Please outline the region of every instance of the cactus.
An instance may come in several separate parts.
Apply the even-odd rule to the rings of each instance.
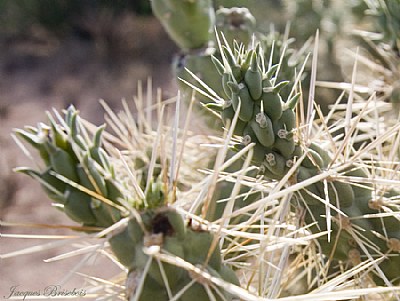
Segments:
[[[215,12],[212,6],[212,0],[187,0],[183,1],[171,0],[152,0],[151,3],[153,13],[159,20],[171,38],[179,47],[183,53],[175,57],[173,65],[173,70],[178,80],[177,82],[183,92],[184,97],[190,102],[192,89],[187,89],[187,85],[182,85],[180,79],[191,81],[191,79],[187,74],[185,68],[189,68],[192,72],[197,73],[200,71],[200,77],[215,89],[219,87],[212,84],[219,81],[212,81],[215,73],[212,67],[211,56],[215,50],[209,45],[212,38],[212,34],[215,23]]]
[[[261,58],[264,52],[259,44],[254,48],[241,53],[235,49],[225,48],[225,52],[229,58],[224,57],[222,62],[216,62],[217,68],[221,65],[227,66],[221,75],[222,82],[228,79],[224,104],[220,104],[221,118],[227,128],[231,125],[237,114],[240,127],[234,129],[235,134],[242,138],[242,143],[234,145],[234,149],[241,149],[250,143],[254,144],[254,154],[252,163],[258,167],[260,174],[269,179],[280,180],[291,172],[291,182],[300,184],[308,179],[320,176],[332,163],[333,159],[331,154],[316,143],[305,144],[297,131],[296,110],[299,95],[295,95],[289,99],[282,99],[279,92],[287,82],[276,82],[275,68],[265,66]],[[327,231],[325,199],[344,213],[331,213],[338,222],[331,227],[331,237],[337,238],[329,241],[324,237],[318,239],[323,252],[330,258],[340,261],[350,261],[349,254],[356,252],[362,257],[369,253],[356,240],[352,231],[353,227],[360,227],[365,231],[364,237],[385,254],[394,254],[379,264],[387,279],[374,275],[376,283],[383,284],[389,282],[398,283],[398,273],[389,267],[400,264],[400,257],[396,245],[398,237],[391,229],[397,229],[399,221],[395,217],[352,220],[351,218],[372,214],[378,214],[383,208],[382,198],[388,198],[387,194],[398,195],[397,191],[389,189],[385,194],[375,194],[369,183],[360,187],[354,183],[331,179],[325,176],[322,180],[313,182],[296,191],[294,199],[299,203],[304,203],[310,213],[306,217],[306,223],[317,222],[309,229],[314,232]],[[341,176],[348,177],[369,178],[368,171],[351,164],[346,168],[341,170]],[[233,74],[236,67],[241,72]],[[384,241],[381,237],[388,237]],[[227,118],[228,108],[230,113]],[[223,76],[227,72],[227,77]]]
[[[221,107],[224,125],[228,127],[237,111],[241,130],[235,128],[235,134],[243,137],[243,143],[237,147],[245,146],[251,143],[256,143],[256,149],[255,158],[262,158],[256,163],[269,169],[274,169],[274,173],[283,173],[288,170],[290,164],[286,162],[281,163],[281,158],[286,161],[290,160],[293,161],[295,156],[295,147],[293,131],[296,125],[296,120],[294,109],[296,105],[299,95],[295,95],[288,101],[283,101],[279,93],[280,91],[288,82],[284,81],[279,82],[275,82],[274,73],[272,68],[270,73],[263,71],[264,67],[259,65],[263,55],[263,51],[259,43],[254,50],[250,50],[242,55],[233,56],[233,53],[239,53],[227,47],[225,53],[231,56],[229,60],[224,57],[224,62],[227,67],[221,75],[228,74],[223,80],[227,80],[227,94],[228,98]],[[239,65],[239,72],[234,75],[232,70]],[[264,161],[265,157],[269,157],[269,161]],[[219,64],[224,65],[220,61]]]
[[[125,231],[115,237],[122,239],[129,236],[134,243],[129,247],[126,243],[120,246],[124,247],[121,253],[121,260],[132,259],[129,263],[130,274],[134,275],[139,271],[143,272],[146,268],[146,263],[152,258],[146,253],[149,248],[160,248],[161,252],[176,256],[194,265],[206,265],[208,270],[215,276],[230,281],[231,283],[238,284],[238,280],[231,270],[221,262],[220,251],[218,247],[211,249],[213,240],[213,236],[210,232],[193,227],[190,223],[186,225],[183,220],[180,214],[170,207],[161,207],[154,210],[141,212],[141,222],[144,226],[140,226],[137,220],[131,219]],[[145,278],[145,285],[141,293],[143,295],[138,300],[146,300],[144,296],[151,295],[155,287],[146,287],[147,283],[152,283],[160,289],[158,293],[163,292],[163,296],[161,300],[169,300],[167,291],[169,290],[173,295],[177,294],[180,290],[192,281],[192,276],[188,272],[177,266],[167,263],[159,263],[154,257],[148,269],[148,272]],[[202,284],[195,282],[182,296],[180,300],[186,300],[189,296],[192,298],[191,292],[196,291],[199,296],[195,297],[201,298],[208,295]],[[127,297],[133,300],[137,291],[133,288],[132,295]],[[232,300],[230,294],[225,294],[226,300]],[[208,250],[210,250],[211,254],[208,260]],[[233,278],[229,280],[228,276]]]
[[[187,120],[183,131],[178,130],[178,117],[170,139],[171,128],[163,127],[164,119],[158,116],[159,131],[154,132],[151,125],[144,122],[143,107],[138,107],[138,122],[126,111],[118,117],[107,108],[109,125],[116,134],[105,132],[105,126],[96,127],[85,122],[73,107],[66,109],[64,118],[58,113],[48,116],[48,123],[15,131],[18,136],[38,151],[43,168],[22,168],[16,169],[38,180],[47,194],[70,219],[83,225],[77,229],[103,237],[126,277],[124,299],[129,300],[270,300],[292,292],[281,289],[286,271],[302,285],[301,294],[316,288],[312,295],[313,299],[349,299],[368,293],[368,289],[345,291],[342,286],[360,287],[381,285],[388,286],[376,292],[396,292],[393,286],[399,284],[400,246],[397,185],[399,126],[389,123],[376,125],[376,132],[364,130],[380,112],[380,99],[371,99],[358,110],[351,111],[354,98],[351,92],[345,113],[337,103],[330,114],[313,122],[312,101],[305,116],[302,89],[303,55],[295,55],[289,39],[273,32],[267,35],[254,33],[254,21],[246,9],[221,9],[217,11],[216,25],[219,31],[215,42],[219,48],[211,48],[210,27],[213,16],[210,1],[188,1],[152,0],[153,10],[184,53],[177,64],[181,78],[204,97],[205,107],[213,112],[213,128],[219,127],[214,116],[218,116],[224,128],[225,138],[192,136],[194,129],[191,120]],[[217,152],[204,152],[204,145],[212,143]],[[192,21],[193,27],[183,26]]]
[[[203,1],[184,1],[183,5],[179,2],[167,0],[157,0],[152,2],[153,11],[155,15],[160,21],[170,36],[180,48],[182,52],[174,58],[173,65],[173,70],[177,79],[177,83],[187,104],[192,98],[192,88],[187,84],[196,85],[197,83],[187,71],[188,70],[197,75],[211,90],[221,93],[223,88],[220,83],[218,75],[213,66],[213,57],[220,58],[221,55],[217,47],[213,31],[214,27],[226,34],[226,39],[233,43],[234,40],[239,41],[245,45],[249,43],[255,30],[255,20],[247,8],[221,8],[215,12],[211,4],[211,0]],[[204,103],[208,103],[210,98],[197,94],[196,98]],[[208,122],[210,126],[212,122]],[[219,128],[218,124],[215,128]]]
[[[58,122],[48,113],[49,125],[40,124],[37,128],[29,127],[24,130],[16,130],[16,134],[36,149],[39,153],[45,166],[42,170],[34,170],[30,168],[20,168],[16,170],[37,179],[42,184],[50,199],[60,204],[62,209],[70,218],[86,227],[108,227],[118,221],[128,213],[121,201],[124,197],[113,169],[109,161],[109,157],[101,146],[103,127],[99,127],[94,134],[92,140],[87,137],[87,133],[80,120],[78,112],[72,105],[67,109],[64,120],[57,114]]]
[[[137,169],[140,188],[144,192],[141,197],[126,192],[131,189],[115,171],[115,165],[104,147],[103,131],[105,127],[91,128],[93,134],[91,138],[76,109],[71,105],[65,112],[65,118],[55,111],[56,119],[48,113],[49,125],[41,124],[36,128],[27,126],[25,130],[15,129],[16,135],[37,150],[45,166],[42,171],[29,168],[18,168],[17,171],[29,175],[40,182],[50,199],[56,202],[66,215],[72,220],[83,225],[80,229],[91,232],[112,226],[124,218],[130,219],[127,224],[108,237],[108,242],[115,257],[129,272],[128,279],[139,275],[143,276],[143,285],[140,291],[127,283],[127,300],[146,300],[151,296],[157,296],[158,300],[170,300],[171,294],[178,294],[184,287],[188,287],[178,300],[186,300],[194,292],[202,299],[210,293],[220,300],[219,294],[224,294],[224,300],[231,300],[233,296],[223,290],[207,289],[208,285],[204,281],[178,266],[160,261],[146,250],[158,248],[164,253],[175,256],[191,264],[200,266],[213,276],[237,285],[240,283],[231,268],[222,262],[220,250],[214,243],[214,236],[208,229],[187,221],[169,204],[168,189],[162,179],[165,171],[158,157],[158,163],[149,178],[149,167],[146,156],[152,157],[155,149],[148,149],[141,157],[131,158],[130,164]],[[132,210],[139,214],[131,215]]]
[[[313,177],[318,177],[332,162],[331,154],[314,143],[304,144],[296,133],[296,119],[295,108],[300,95],[293,95],[294,88],[294,65],[289,65],[287,60],[279,58],[275,65],[271,64],[267,67],[264,62],[275,62],[271,57],[272,47],[262,47],[258,45],[252,50],[244,51],[238,43],[231,48],[229,42],[218,50],[221,56],[212,58],[218,72],[222,78],[223,91],[228,98],[223,105],[219,105],[217,112],[221,114],[224,126],[230,125],[236,112],[238,116],[237,125],[234,130],[235,134],[243,138],[243,142],[234,147],[240,149],[251,143],[255,143],[253,162],[266,178],[280,180],[289,172],[298,159],[303,159],[297,169],[293,171],[292,181],[299,183]],[[377,213],[381,210],[381,206],[371,206],[381,197],[372,193],[369,185],[360,188],[350,183],[329,179],[324,184],[318,181],[299,190],[295,195],[300,202],[304,202],[310,211],[319,213],[310,219],[311,215],[307,215],[306,222],[317,221],[316,227],[311,229],[316,232],[327,230],[325,220],[322,216],[326,209],[321,205],[321,199],[328,199],[332,205],[336,206],[349,216],[354,217]],[[360,252],[359,247],[354,245],[352,235],[348,233],[342,234],[342,227],[346,226],[351,228],[352,224],[341,225],[342,216],[338,215],[339,226],[333,226],[332,236],[337,236],[341,247],[335,248],[332,242],[327,242],[325,238],[319,240],[325,254],[339,260],[349,260],[349,253]],[[378,229],[380,224],[375,217],[368,221],[353,222],[353,225],[372,231],[365,236],[384,252],[392,252],[392,247],[371,233],[378,233],[382,236],[387,234]],[[351,165],[343,171],[342,176],[357,176],[365,179],[369,176],[365,170],[358,170],[355,166]],[[387,268],[386,274],[389,280],[394,281],[397,276]],[[395,223],[392,218],[384,219],[384,224]],[[388,236],[388,241],[396,240],[395,233],[393,237]],[[380,278],[375,277],[376,283],[384,283]],[[281,92],[285,87],[289,88],[286,93]],[[380,266],[384,267],[389,265],[385,262]],[[281,74],[285,74],[284,79],[280,78]],[[397,262],[395,256],[392,262]],[[390,191],[393,195],[397,193]],[[206,74],[205,78],[210,79]],[[350,232],[349,228],[345,230]]]

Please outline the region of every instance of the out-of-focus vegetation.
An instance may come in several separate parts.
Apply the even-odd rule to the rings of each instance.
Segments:
[[[142,16],[148,16],[152,14],[150,0],[114,0],[116,1],[105,0],[0,0],[0,34],[19,34],[23,33],[32,26],[37,25],[41,26],[60,35],[71,33],[88,34],[81,26],[82,20],[94,17],[92,16],[107,14],[114,17],[117,17],[125,13],[133,13]],[[255,17],[259,20],[258,27],[267,30],[273,23],[280,30],[284,28],[287,18],[285,11],[285,1],[279,0],[268,1],[252,0],[214,0],[214,6],[216,9],[220,7],[247,7]]]
[[[39,25],[57,34],[64,34],[76,31],[79,33],[84,34],[80,25],[82,21],[95,15],[102,14],[107,14],[116,17],[125,12],[131,12],[140,15],[151,15],[150,1],[144,0],[118,0],[114,1],[100,0],[20,0],[16,1],[12,0],[0,0],[0,33],[15,34],[22,33],[34,25]]]

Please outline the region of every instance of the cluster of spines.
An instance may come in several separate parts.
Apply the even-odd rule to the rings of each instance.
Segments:
[[[296,119],[295,109],[299,94],[288,100],[283,100],[279,93],[280,89],[288,83],[285,81],[275,83],[276,64],[265,71],[264,62],[261,56],[260,44],[252,50],[245,51],[239,48],[232,50],[223,45],[224,61],[212,58],[221,76],[226,97],[222,106],[209,106],[218,111],[225,126],[231,126],[236,113],[238,117],[233,133],[242,137],[242,143],[233,146],[238,149],[254,142],[253,162],[266,178],[280,180],[286,175],[297,160],[302,160],[297,169],[293,171],[292,181],[299,183],[319,175],[329,168],[333,158],[328,152],[316,143],[302,145],[295,139]],[[367,184],[359,185],[328,178],[324,180],[318,181],[296,191],[297,199],[307,207],[310,212],[306,217],[307,223],[318,222],[310,229],[316,233],[327,230],[325,199],[340,209],[347,217],[332,211],[335,222],[331,227],[331,242],[324,237],[319,239],[322,249],[326,255],[337,260],[349,260],[351,254],[366,254],[354,237],[353,225],[366,230],[362,236],[383,252],[398,253],[399,235],[395,230],[399,225],[399,221],[395,216],[366,219],[362,215],[380,213],[382,206],[376,206],[380,197],[373,194],[371,185]],[[391,268],[392,264],[397,264],[400,260],[400,256],[394,256],[380,264],[390,282],[395,281],[399,274]],[[341,175],[363,179],[369,178],[366,170],[352,165]],[[376,283],[384,283],[377,276]],[[387,193],[396,193],[391,190]]]
[[[79,119],[78,113],[72,106],[67,109],[64,121],[57,115],[61,123],[59,123],[48,113],[49,125],[39,124],[37,128],[33,127],[27,127],[23,130],[15,130],[17,135],[32,146],[37,149],[45,166],[43,170],[36,170],[29,168],[20,168],[19,171],[39,180],[50,199],[58,203],[60,208],[73,220],[86,226],[101,227],[107,227],[121,219],[124,209],[120,202],[122,194],[116,180],[114,171],[107,154],[101,145],[104,127],[98,127],[91,141]]]
[[[301,71],[301,65],[305,61],[304,50],[297,50],[291,47],[294,42],[294,38],[289,38],[284,36],[278,32],[271,32],[265,35],[260,33],[259,40],[264,51],[264,60],[272,66],[280,64],[279,71],[276,75],[276,81],[289,81],[288,85],[281,89],[279,93],[283,99],[287,99],[289,96],[295,82],[296,72]]]
[[[272,66],[266,73],[263,69],[263,55],[260,43],[254,49],[245,52],[240,48],[235,48],[233,52],[229,47],[222,46],[223,55],[223,62],[214,57],[213,60],[221,76],[225,93],[227,97],[220,109],[222,121],[227,127],[232,121],[237,112],[238,118],[234,131],[236,135],[242,136],[242,144],[255,143],[253,160],[256,164],[265,166],[265,172],[273,178],[282,177],[290,167],[294,159],[296,149],[293,132],[296,126],[296,119],[294,108],[299,97],[298,93],[285,103],[278,92],[289,82],[283,81],[276,83],[274,77],[279,65]]]
[[[123,232],[111,238],[110,243],[113,250],[120,262],[127,266],[130,272],[128,278],[133,277],[137,278],[134,282],[144,281],[140,291],[138,287],[126,287],[130,293],[129,300],[153,300],[168,301],[173,296],[177,294],[186,286],[194,280],[193,284],[177,299],[182,301],[189,300],[210,300],[203,281],[195,277],[188,271],[169,263],[162,263],[151,257],[145,250],[149,248],[157,248],[163,253],[178,257],[196,266],[201,267],[213,276],[220,278],[232,284],[239,285],[239,281],[232,269],[222,263],[220,251],[218,244],[213,244],[214,236],[207,230],[203,229],[199,226],[195,227],[192,223],[185,223],[181,215],[171,207],[160,207],[160,208],[141,212],[139,220],[132,218]],[[216,300],[231,300],[232,296],[228,293],[223,291],[217,293],[214,289],[210,289]],[[147,275],[142,275],[150,259],[151,265],[147,267]]]
[[[139,220],[131,216],[127,227],[109,237],[108,241],[112,250],[118,261],[129,269],[131,275],[143,275],[145,267],[151,256],[144,252],[144,248],[159,247],[162,251],[185,260],[194,265],[202,265],[207,272],[214,276],[239,286],[238,279],[230,268],[222,263],[220,251],[218,245],[214,245],[214,236],[207,230],[185,224],[183,218],[171,207],[165,207],[165,196],[164,187],[160,181],[162,170],[156,168],[148,188],[142,183],[141,188],[145,191],[144,200],[123,203],[133,208],[124,208],[121,203],[123,196],[110,159],[102,146],[104,126],[98,127],[90,140],[86,129],[81,123],[78,112],[71,105],[66,112],[64,120],[56,111],[58,122],[49,114],[49,125],[41,123],[38,127],[27,127],[23,130],[15,130],[17,135],[37,150],[45,166],[43,171],[26,168],[16,169],[38,180],[50,198],[73,220],[83,225],[83,230],[87,229],[93,231],[110,226],[119,221],[132,210],[139,212]],[[165,263],[159,264],[154,258],[145,276],[144,285],[139,293],[135,291],[127,299],[144,300],[153,297],[157,300],[170,300],[169,294],[178,292],[194,279],[194,282],[178,300],[208,300],[208,290],[202,280],[191,276],[189,272],[179,267]],[[210,290],[217,300],[231,300],[232,296],[226,292]],[[137,157],[134,163],[136,167],[145,169],[145,162]]]
[[[364,183],[360,185],[351,185],[351,190],[338,186],[341,182],[333,181],[328,183],[332,190],[335,197],[333,205],[337,206],[345,215],[332,212],[333,219],[331,225],[331,240],[329,241],[325,238],[319,240],[322,252],[330,258],[356,264],[367,258],[367,252],[374,259],[379,258],[383,259],[377,264],[384,273],[385,279],[377,272],[373,272],[373,278],[377,285],[388,285],[388,281],[396,285],[399,280],[398,270],[392,267],[400,265],[400,248],[399,219],[394,214],[381,217],[377,216],[385,211],[384,207],[390,206],[391,198],[398,195],[398,191],[390,190],[383,192],[374,191],[372,184]],[[327,231],[326,209],[323,204],[308,204],[308,210],[313,213],[306,215],[305,221],[310,224],[316,222],[318,223],[309,229],[314,232]],[[353,166],[343,173],[347,176],[365,179],[369,177],[367,170]],[[323,185],[319,182],[315,184],[321,189]],[[359,233],[358,229],[363,229]],[[370,216],[370,218],[363,217]]]
[[[173,64],[174,70],[180,90],[183,92],[184,98],[189,102],[192,96],[192,90],[184,81],[196,86],[197,82],[193,78],[186,70],[187,69],[198,76],[204,83],[217,93],[223,93],[223,89],[219,80],[219,76],[214,67],[211,57],[212,55],[221,59],[221,54],[216,46],[215,34],[213,32],[209,37],[208,43],[205,44],[203,48],[193,48],[189,51],[177,43],[181,47],[183,54],[176,57]],[[247,8],[225,8],[221,7],[212,14],[216,14],[216,20],[213,19],[212,29],[219,33],[223,33],[226,41],[231,45],[237,41],[247,46],[251,40],[255,29],[255,19]],[[195,96],[202,102],[209,103],[210,99],[199,94]],[[190,26],[194,31],[197,27],[197,24],[191,22]],[[160,19],[160,20],[168,32],[168,26]],[[166,0],[160,0],[161,3]]]

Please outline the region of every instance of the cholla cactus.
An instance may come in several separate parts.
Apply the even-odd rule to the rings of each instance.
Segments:
[[[218,74],[214,68],[211,58],[213,55],[220,58],[220,53],[215,46],[214,35],[213,33],[214,27],[219,31],[223,31],[226,35],[226,39],[231,43],[235,40],[246,45],[250,42],[255,30],[255,19],[251,14],[247,8],[221,8],[215,12],[213,8],[211,0],[182,1],[184,2],[165,0],[156,0],[152,2],[153,11],[164,27],[170,36],[182,50],[181,54],[176,56],[173,63],[173,69],[176,76],[178,85],[188,103],[192,97],[192,90],[187,85],[182,83],[182,80],[196,84],[192,77],[187,73],[186,69],[190,70],[215,91],[222,92],[222,87],[218,78]],[[208,97],[195,96],[203,102],[208,102]],[[215,20],[215,13],[217,17]]]
[[[45,166],[43,170],[36,170],[29,168],[18,168],[17,171],[24,173],[38,180],[51,199],[73,220],[81,224],[80,229],[89,233],[101,231],[108,233],[108,242],[118,262],[127,268],[128,272],[125,297],[129,300],[148,300],[154,298],[167,301],[177,295],[177,300],[204,300],[215,294],[216,300],[232,300],[232,295],[224,290],[215,287],[206,279],[179,266],[160,260],[157,255],[166,254],[200,269],[211,276],[238,286],[238,280],[232,269],[221,260],[221,252],[215,238],[206,225],[187,219],[177,212],[172,203],[177,197],[177,186],[187,184],[183,173],[173,183],[164,180],[170,164],[161,164],[162,158],[156,155],[157,150],[148,128],[137,129],[128,117],[119,119],[111,113],[109,122],[120,136],[111,136],[112,144],[128,146],[125,152],[117,151],[108,140],[103,138],[104,126],[96,128],[84,124],[75,108],[71,106],[66,110],[64,119],[57,111],[55,119],[48,113],[49,126],[41,122],[37,128],[29,127],[23,130],[16,130],[17,135],[36,149]],[[138,169],[127,173],[136,178],[134,185],[129,184],[121,166],[125,166]],[[133,150],[134,143],[128,137],[128,132],[136,132],[137,149]],[[108,153],[119,153],[119,160]],[[104,228],[114,229],[117,225],[121,225],[112,232]],[[139,147],[147,139],[147,143]]]
[[[352,162],[336,163],[332,154],[315,142],[309,143],[297,128],[298,124],[295,108],[300,95],[297,94],[288,99],[282,99],[278,91],[288,82],[276,82],[276,71],[281,65],[265,67],[262,47],[258,44],[254,49],[239,52],[223,46],[224,52],[223,61],[213,60],[220,73],[225,91],[224,101],[218,103],[217,109],[226,127],[233,126],[233,132],[242,139],[242,143],[234,145],[237,150],[252,143],[254,152],[253,161],[263,176],[270,179],[280,180],[284,178],[291,183],[300,186],[293,199],[307,208],[306,219],[307,223],[316,222],[310,229],[314,232],[330,231],[331,239],[319,238],[321,249],[328,257],[336,260],[354,262],[354,256],[360,259],[374,252],[394,255],[376,264],[377,270],[382,270],[384,274],[380,273],[374,280],[378,283],[397,283],[399,275],[394,266],[398,266],[400,259],[398,246],[399,238],[395,231],[400,221],[393,215],[382,217],[378,216],[388,200],[400,193],[392,189],[381,192],[375,190],[369,180],[368,170]],[[331,214],[337,223],[327,222],[326,215],[331,205],[335,208]],[[362,238],[354,233],[356,227],[364,230]],[[341,178],[355,178],[363,183],[348,181],[341,180]],[[325,171],[330,169],[337,170],[334,174]],[[373,218],[367,219],[361,217],[368,215]]]
[[[224,62],[214,59],[215,63],[223,79],[223,85],[228,98],[221,106],[221,117],[226,127],[231,122],[237,111],[238,117],[234,132],[243,137],[243,146],[252,143],[256,143],[253,162],[262,163],[268,168],[264,171],[273,178],[282,177],[292,165],[295,154],[296,148],[292,131],[295,127],[296,118],[294,110],[300,94],[295,95],[285,103],[278,92],[286,85],[287,81],[276,82],[274,76],[280,64],[275,65],[268,70],[262,66],[263,52],[259,43],[255,49],[234,55],[232,49],[224,47]]]
[[[236,285],[240,285],[233,271],[222,263],[219,247],[213,245],[213,235],[204,229],[198,228],[190,224],[186,227],[180,214],[170,208],[162,207],[152,211],[147,211],[142,214],[141,219],[144,225],[140,225],[136,220],[132,220],[124,232],[112,238],[111,242],[119,240],[121,244],[121,257],[125,260],[130,258],[130,273],[128,277],[128,290],[131,296],[131,300],[149,300],[149,298],[156,298],[156,300],[169,300],[177,294],[181,294],[180,300],[206,300],[210,298],[209,293],[215,296],[216,300],[232,300],[232,295],[222,291],[223,299],[213,290],[207,291],[207,281],[202,279],[179,267],[169,263],[162,263],[155,259],[151,260],[148,254],[158,248],[167,254],[177,257],[194,265],[203,266],[212,276],[223,279]],[[139,288],[134,285],[143,277],[144,279],[143,287]],[[128,248],[127,240],[133,241],[132,247]]]
[[[293,86],[296,81],[296,72],[300,72],[304,68],[302,65],[306,60],[305,53],[310,51],[310,46],[307,42],[300,51],[293,48],[294,39],[280,34],[274,31],[265,35],[261,34],[259,40],[263,50],[264,54],[263,53],[265,64],[272,66],[280,66],[278,71],[274,76],[274,80],[280,82],[288,81],[288,84],[281,89],[279,93],[283,99],[287,99],[293,88]],[[305,86],[305,75],[303,71],[302,76],[302,82]]]
[[[25,173],[39,180],[44,187],[49,197],[57,203],[61,204],[60,208],[73,220],[80,223],[85,227],[108,227],[121,219],[128,212],[119,201],[123,196],[116,180],[116,176],[107,154],[101,146],[103,127],[97,129],[91,141],[81,123],[77,112],[72,106],[67,110],[64,121],[57,113],[60,124],[48,113],[50,125],[41,123],[37,128],[28,127],[24,130],[16,130],[16,134],[37,149],[46,167],[43,171],[38,171],[28,168],[21,168],[17,171]]]
[[[317,300],[353,298],[368,293],[368,289],[335,293],[348,285],[354,287],[374,285],[389,286],[377,292],[395,292],[393,286],[399,283],[400,249],[398,191],[398,150],[400,125],[376,125],[376,106],[381,105],[374,97],[357,107],[353,105],[352,89],[347,108],[343,113],[337,103],[329,115],[313,122],[313,115],[320,110],[313,111],[313,85],[306,114],[301,91],[303,65],[297,60],[293,61],[288,41],[281,42],[278,35],[255,35],[250,44],[248,28],[239,27],[245,43],[230,42],[230,31],[222,44],[217,36],[218,48],[208,53],[204,49],[209,39],[210,20],[209,1],[154,1],[153,7],[171,35],[186,53],[187,64],[191,55],[204,54],[202,63],[192,61],[200,69],[186,73],[198,93],[213,100],[206,107],[219,117],[226,130],[224,138],[210,137],[203,139],[189,135],[190,117],[186,120],[184,131],[178,130],[179,117],[171,128],[163,126],[163,117],[158,119],[158,132],[154,132],[150,124],[143,123],[143,106],[138,106],[138,123],[127,109],[118,116],[108,110],[107,122],[114,131],[114,135],[81,119],[73,106],[66,110],[64,118],[56,111],[53,118],[49,113],[49,123],[16,131],[17,135],[37,150],[44,165],[43,169],[19,168],[18,170],[38,180],[52,200],[72,219],[81,224],[80,230],[104,239],[126,275],[124,298],[128,300],[205,300],[269,300],[285,294],[281,285],[286,271],[303,285],[302,294],[321,284],[311,295],[303,295],[302,300],[311,296]],[[211,144],[219,150],[217,155],[200,149],[200,145]],[[192,22],[198,18],[200,25],[187,29],[181,24]],[[206,81],[218,81],[219,90],[213,92]],[[308,274],[316,277],[306,283],[302,275]],[[254,25],[247,13],[242,9],[244,19],[249,18],[248,26]],[[178,98],[176,105],[176,117],[180,115]],[[227,155],[229,146],[238,153]],[[332,278],[338,271],[344,272],[343,276]],[[198,30],[201,34],[196,38],[194,32]],[[195,82],[205,89],[196,88]],[[238,158],[245,158],[241,165]]]

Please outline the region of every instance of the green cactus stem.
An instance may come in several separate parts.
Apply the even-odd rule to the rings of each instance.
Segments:
[[[291,183],[300,183],[314,177],[321,176],[332,162],[332,155],[316,143],[304,146],[296,133],[297,127],[295,108],[298,97],[288,99],[282,98],[279,91],[287,82],[276,80],[276,67],[271,71],[263,63],[262,57],[265,52],[259,44],[255,49],[241,52],[230,49],[224,51],[234,55],[230,58],[224,57],[222,61],[216,63],[218,69],[222,65],[227,66],[223,73],[228,73],[230,79],[226,85],[231,89],[225,95],[225,103],[231,103],[229,115],[220,113],[225,126],[229,126],[236,113],[243,124],[234,130],[235,134],[242,137],[242,143],[236,144],[234,148],[241,149],[250,143],[254,143],[253,164],[259,167],[259,171],[264,177],[274,180],[280,180],[291,171]],[[324,237],[318,239],[321,249],[327,257],[340,261],[350,261],[349,254],[359,253],[362,258],[377,251],[366,248],[362,242],[366,239],[382,253],[391,255],[378,264],[388,279],[382,279],[375,273],[374,278],[377,284],[398,283],[399,273],[390,267],[400,262],[399,251],[397,247],[398,235],[390,230],[399,229],[400,221],[394,216],[379,218],[366,219],[361,216],[380,213],[382,206],[379,200],[387,195],[399,195],[396,191],[390,190],[384,195],[373,193],[372,185],[366,184],[361,186],[356,183],[348,183],[325,177],[325,180],[319,180],[296,191],[294,201],[307,207],[309,212],[305,219],[307,223],[317,222],[309,229],[316,233],[328,230],[326,218],[326,200],[341,210],[345,215],[332,211],[334,223],[331,227],[331,241]],[[340,174],[347,177],[369,178],[368,170],[351,165]],[[362,239],[357,240],[354,227],[361,227],[365,232]],[[238,65],[242,73],[236,75],[231,71]],[[296,170],[291,170],[294,163],[302,159]],[[260,72],[261,76],[253,76],[253,72]],[[262,84],[262,94],[259,93],[260,80]],[[238,101],[242,106],[233,105]]]
[[[215,21],[215,13],[213,9],[211,0],[151,0],[151,4],[154,15],[159,19],[171,38],[185,52],[194,49],[206,48],[210,39]]]
[[[45,166],[43,170],[33,170],[29,168],[16,169],[36,179],[42,184],[50,199],[60,204],[60,206],[70,218],[84,226],[101,227],[107,227],[118,221],[127,214],[127,210],[122,206],[121,201],[124,197],[117,182],[107,154],[101,146],[103,127],[99,127],[93,136],[93,140],[88,140],[86,131],[81,123],[76,109],[72,106],[67,109],[64,121],[58,114],[59,123],[48,113],[50,126],[40,125],[36,128],[30,127],[24,130],[15,130],[16,135],[29,144],[39,152]]]
[[[194,265],[205,266],[210,274],[236,285],[240,284],[233,271],[221,261],[220,247],[213,245],[214,236],[209,231],[191,223],[185,223],[181,215],[171,207],[161,207],[156,209],[142,211],[140,215],[143,226],[140,226],[139,221],[133,218],[129,222],[128,227],[122,232],[110,240],[111,247],[118,258],[128,267],[130,275],[142,274],[151,259],[151,263],[147,268],[144,286],[139,300],[153,294],[152,290],[156,285],[164,297],[157,300],[170,300],[167,293],[168,289],[174,296],[194,279],[190,272],[169,263],[160,263],[145,252],[146,248],[159,248],[160,252],[179,257]],[[196,281],[178,300],[188,300],[188,298],[204,298],[198,300],[208,300],[207,292],[202,283]],[[232,300],[232,296],[223,291],[226,300]],[[133,290],[128,297],[133,298],[137,292]],[[222,300],[215,291],[216,300]],[[190,295],[195,291],[198,296]],[[125,242],[135,242],[130,244]]]
[[[161,180],[163,172],[159,167],[155,168],[149,183],[140,181],[144,192],[143,199],[132,200],[133,196],[124,196],[122,182],[117,177],[106,151],[102,146],[104,126],[97,128],[91,138],[83,125],[75,108],[71,106],[66,110],[64,119],[56,112],[57,121],[49,114],[50,126],[41,125],[37,128],[28,127],[24,130],[16,130],[16,134],[38,151],[45,166],[43,171],[20,167],[19,171],[32,177],[40,182],[51,199],[59,204],[59,206],[71,220],[96,230],[112,226],[123,218],[128,217],[128,224],[119,228],[108,237],[108,242],[116,259],[129,270],[129,275],[143,275],[144,283],[140,292],[129,288],[127,300],[146,300],[151,297],[156,297],[160,300],[169,301],[171,293],[175,295],[184,287],[192,283],[187,291],[177,300],[187,300],[195,291],[199,298],[204,298],[211,292],[217,300],[232,300],[232,296],[223,290],[207,289],[200,279],[194,279],[187,270],[173,264],[161,262],[145,251],[149,248],[156,248],[169,255],[176,256],[192,264],[201,266],[214,276],[238,285],[239,282],[233,270],[222,262],[219,246],[214,244],[214,235],[202,226],[186,223],[181,215],[172,207],[166,205],[166,195],[165,186]],[[148,165],[143,158],[138,157],[131,163],[143,173],[141,177],[147,179]],[[133,210],[139,214],[128,214]]]

